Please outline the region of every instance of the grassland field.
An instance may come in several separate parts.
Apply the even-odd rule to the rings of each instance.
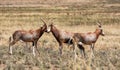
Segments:
[[[34,0],[36,1],[30,0],[10,0],[12,1],[6,0],[1,0],[0,3],[0,70],[76,70],[119,70],[120,68],[120,1],[118,0],[85,0],[87,1],[81,0],[65,0],[67,1],[61,0],[39,0]],[[58,44],[54,37],[53,37],[52,33],[44,33],[42,37],[39,39],[38,44],[38,48],[40,52],[40,57],[36,51],[37,56],[35,58],[32,54],[31,50],[27,50],[29,49],[24,47],[26,46],[24,42],[20,41],[15,44],[13,48],[13,55],[9,55],[8,53],[8,49],[9,41],[8,43],[9,38],[15,30],[19,30],[23,29],[24,30],[35,30],[39,28],[43,25],[43,23],[40,19],[40,18],[44,19],[47,23],[48,26],[51,22],[53,22],[55,26],[59,29],[65,30],[71,32],[82,32],[84,33],[89,32],[93,32],[97,28],[97,24],[95,23],[99,22],[102,23],[103,29],[105,33],[105,36],[100,36],[98,40],[95,45],[95,56],[94,58],[90,57],[90,46],[86,45],[84,45],[86,53],[87,58],[85,59],[81,58],[79,49],[77,47],[77,52],[78,56],[77,61],[75,64],[73,60],[74,56],[74,52],[65,44],[64,43],[63,54],[60,58],[58,51],[59,53],[59,49]],[[33,44],[29,43],[29,47],[33,47],[31,45]]]

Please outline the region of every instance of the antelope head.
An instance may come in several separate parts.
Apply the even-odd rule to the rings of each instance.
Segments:
[[[53,25],[52,19],[50,19],[49,22],[50,23],[47,27],[47,31],[48,33],[52,31],[51,30]]]
[[[41,30],[45,32],[47,32],[47,27],[46,23],[42,18],[41,20],[44,24],[45,25],[41,26]]]
[[[41,19],[44,24],[46,27],[45,33],[46,31],[47,33],[51,32],[51,28],[52,24],[48,25],[46,25],[46,22],[42,19]],[[50,22],[52,20],[50,19],[48,22]]]
[[[53,24],[52,22],[49,26],[48,24],[47,31],[48,33],[51,32]]]
[[[97,23],[98,27],[98,28],[100,31],[100,35],[104,36],[105,35],[102,27],[101,23]]]

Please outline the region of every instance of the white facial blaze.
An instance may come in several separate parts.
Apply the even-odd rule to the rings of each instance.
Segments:
[[[51,27],[48,27],[47,30],[47,32],[50,32],[51,31]]]
[[[98,28],[103,32],[100,34],[104,35],[104,32],[102,28]]]
[[[105,35],[104,31],[102,29],[102,35]]]
[[[102,34],[104,35],[105,34],[102,30]]]

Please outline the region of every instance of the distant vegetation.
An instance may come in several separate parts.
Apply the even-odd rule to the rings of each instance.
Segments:
[[[75,25],[84,24],[88,25],[98,23],[96,22],[101,22],[103,24],[119,24],[120,20],[119,17],[120,19],[120,5],[118,0],[98,0],[84,1],[80,0],[79,2],[74,2],[67,0],[69,1],[62,4],[61,2],[63,1],[59,2],[61,3],[57,2],[58,1],[49,4],[49,1],[51,1],[51,0],[47,0],[44,5],[44,1],[42,2],[41,0],[40,5],[41,6],[35,6],[31,7],[28,5],[23,6],[25,5],[21,6],[23,7],[19,7],[18,8],[19,4],[14,6],[14,3],[12,7],[11,6],[12,4],[7,6],[7,5],[4,7],[0,7],[0,13],[1,13],[0,15],[1,19],[0,20],[4,20],[8,18],[9,18],[13,17],[12,18],[11,20],[22,21],[27,22],[25,21],[29,22],[27,18],[27,17],[31,17],[32,19],[31,18],[30,22],[36,20],[34,21],[39,21],[38,17],[46,19],[54,19],[54,22],[59,24],[61,24],[65,23],[65,25]],[[1,17],[7,17],[4,19]],[[33,3],[33,5],[37,5],[35,4]],[[21,18],[25,18],[25,19],[21,19]],[[24,0],[23,3],[24,5]]]

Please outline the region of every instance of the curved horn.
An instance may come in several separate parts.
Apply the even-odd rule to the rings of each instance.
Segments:
[[[46,22],[41,18],[40,18],[43,23],[46,24]]]
[[[100,27],[101,27],[101,23],[99,22],[96,24]]]

